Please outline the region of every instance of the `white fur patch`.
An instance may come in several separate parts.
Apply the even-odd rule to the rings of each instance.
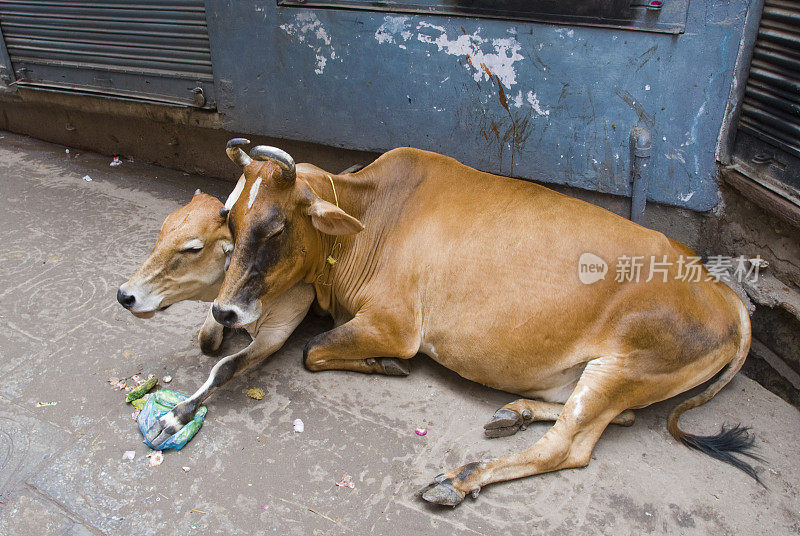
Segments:
[[[248,204],[247,206],[248,210],[251,208],[257,196],[260,186],[262,179],[261,177],[258,177],[251,187],[249,194]]]
[[[165,427],[173,426],[179,428],[182,426],[175,416],[171,411],[163,416]]]
[[[223,246],[223,250],[225,254],[225,261],[224,270],[227,271],[231,261],[231,255],[234,249],[233,243],[225,243]]]
[[[438,355],[434,346],[434,345],[424,340],[424,334],[423,332],[421,339],[419,350],[419,352],[429,356],[434,359],[438,359]]]
[[[244,188],[246,180],[243,174],[239,179],[234,189],[227,199],[225,203],[225,209],[231,210],[233,206],[236,202],[240,196]]]

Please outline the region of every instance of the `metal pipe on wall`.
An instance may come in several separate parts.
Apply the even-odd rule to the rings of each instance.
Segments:
[[[631,130],[630,139],[630,152],[631,156],[630,163],[631,199],[631,212],[630,219],[639,224],[645,209],[650,171],[650,160],[652,149],[650,130],[638,125]]]

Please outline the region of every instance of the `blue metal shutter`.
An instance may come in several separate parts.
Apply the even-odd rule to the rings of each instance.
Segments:
[[[105,0],[101,2],[83,2],[35,0],[21,1],[0,0],[0,25],[19,86],[74,90],[89,93],[175,104],[215,108],[211,55],[203,0],[147,0],[135,2],[120,0]]]
[[[739,129],[752,135],[775,147],[800,158],[800,1],[768,1],[765,4],[753,55],[739,122]]]

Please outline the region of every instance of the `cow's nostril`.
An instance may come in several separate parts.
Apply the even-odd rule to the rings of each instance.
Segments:
[[[135,296],[126,292],[121,288],[117,291],[117,299],[120,304],[124,307],[129,309],[135,304],[136,300]]]
[[[236,324],[238,317],[237,313],[233,310],[227,309],[220,307],[215,303],[212,307],[212,314],[216,320],[216,321],[225,326],[230,327]]]

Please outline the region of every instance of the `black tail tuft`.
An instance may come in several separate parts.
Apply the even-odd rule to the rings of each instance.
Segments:
[[[753,478],[760,484],[764,486],[755,470],[750,464],[734,455],[738,454],[759,461],[764,460],[752,452],[754,448],[754,438],[750,433],[750,428],[737,425],[731,428],[722,425],[721,432],[715,435],[703,436],[688,434],[682,434],[680,439],[686,446],[695,449],[724,462],[728,463],[741,470]]]

